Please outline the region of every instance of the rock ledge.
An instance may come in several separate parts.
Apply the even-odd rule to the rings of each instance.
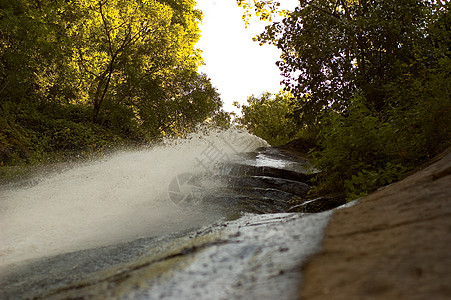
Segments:
[[[301,289],[301,299],[451,299],[451,149],[448,149],[428,166],[403,180],[362,199],[359,204],[348,208],[336,210],[326,230],[322,251],[313,257],[303,268],[303,281]]]

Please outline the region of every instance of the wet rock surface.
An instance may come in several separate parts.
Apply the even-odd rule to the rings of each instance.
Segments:
[[[218,164],[216,173],[186,174],[181,179],[188,187],[184,193],[181,189],[174,189],[174,204],[181,207],[190,207],[194,205],[201,205],[207,208],[210,206],[223,207],[235,215],[241,213],[271,213],[288,212],[293,205],[290,200],[296,199],[297,202],[307,201],[307,193],[311,189],[310,181],[318,172],[305,157],[285,152],[277,148],[267,147],[269,148],[260,148],[257,152],[243,153],[231,160]],[[343,201],[339,202],[323,198],[321,209],[316,205],[306,205],[301,211],[305,213],[324,211],[342,205]],[[302,212],[297,210],[290,210],[294,212]],[[331,203],[326,205],[327,200]]]
[[[290,194],[299,196],[304,195],[310,190],[310,186],[308,184],[301,181],[285,179],[276,177],[262,176],[252,176],[240,177],[237,176],[233,177],[229,177],[227,178],[229,186],[232,188],[251,187],[273,189],[279,190]]]
[[[311,254],[318,250],[323,230],[331,213],[326,213],[311,215],[289,214],[246,215],[235,221],[223,222],[198,230],[165,237],[142,239],[129,243],[76,252],[44,259],[15,268],[2,278],[1,290],[3,299],[35,298],[40,299],[220,299],[294,299],[297,293],[297,284],[300,280],[300,266]]]
[[[135,260],[147,252],[153,247],[157,247],[161,244],[173,239],[180,237],[183,233],[176,234],[155,238],[155,237],[139,239],[131,242],[68,253],[19,264],[15,266],[9,267],[7,271],[3,270],[0,277],[0,293],[3,299],[28,299],[37,297],[41,297],[50,290],[57,289],[64,289],[67,285],[81,280],[90,274],[104,270],[108,268]]]
[[[323,212],[337,207],[345,204],[346,200],[344,195],[337,195],[325,196],[309,200],[307,200],[300,204],[293,206],[289,208],[289,212],[313,213]]]

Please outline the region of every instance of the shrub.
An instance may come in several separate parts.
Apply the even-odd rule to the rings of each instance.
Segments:
[[[293,99],[290,93],[282,91],[274,95],[268,92],[265,93],[259,97],[251,96],[247,98],[247,105],[241,106],[242,117],[238,119],[238,122],[247,128],[250,133],[262,138],[273,146],[285,144],[295,138],[299,131],[299,126],[292,117],[294,109]]]
[[[449,98],[426,94],[423,98],[408,102],[404,99],[398,98],[399,103],[411,103],[407,105],[390,106],[385,112],[377,112],[369,107],[362,95],[357,95],[351,100],[351,104],[345,112],[330,112],[324,115],[321,120],[321,130],[318,136],[318,142],[319,148],[311,152],[317,167],[322,170],[316,192],[345,192],[349,200],[368,194],[380,187],[395,181],[414,168],[420,163],[436,155],[451,145],[451,104]]]
[[[373,191],[382,183],[388,180],[396,180],[403,172],[394,173],[390,176],[384,173],[385,168],[392,164],[399,166],[399,170],[404,170],[403,166],[401,146],[397,141],[397,130],[389,119],[382,117],[367,106],[364,98],[358,94],[352,99],[352,103],[346,112],[330,112],[324,115],[321,121],[321,130],[318,137],[319,148],[311,153],[317,166],[322,170],[320,183],[316,190],[329,192],[346,191],[350,199],[355,195],[359,195]]]

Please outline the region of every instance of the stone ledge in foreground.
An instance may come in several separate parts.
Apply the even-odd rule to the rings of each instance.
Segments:
[[[451,147],[431,164],[425,168],[399,182],[378,191],[362,199],[358,205],[343,209],[336,210],[326,230],[322,250],[303,267],[303,281],[300,294],[302,299],[385,299],[451,299]]]

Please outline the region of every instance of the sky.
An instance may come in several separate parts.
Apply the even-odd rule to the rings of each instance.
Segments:
[[[213,84],[221,95],[224,105],[224,111],[239,111],[231,104],[236,101],[242,104],[246,102],[248,96],[253,95],[258,96],[267,91],[274,93],[278,92],[282,87],[279,82],[283,79],[278,68],[275,64],[280,56],[280,51],[274,46],[267,45],[259,46],[258,42],[253,42],[252,38],[263,31],[268,23],[260,21],[256,18],[252,18],[250,27],[246,28],[242,19],[243,9],[237,6],[236,0],[197,0],[197,8],[203,11],[204,15],[202,23],[200,27],[202,36],[196,47],[203,51],[202,57],[207,65],[200,67],[199,71],[207,74],[211,79]],[[299,1],[295,0],[281,0],[283,8],[293,9]]]

